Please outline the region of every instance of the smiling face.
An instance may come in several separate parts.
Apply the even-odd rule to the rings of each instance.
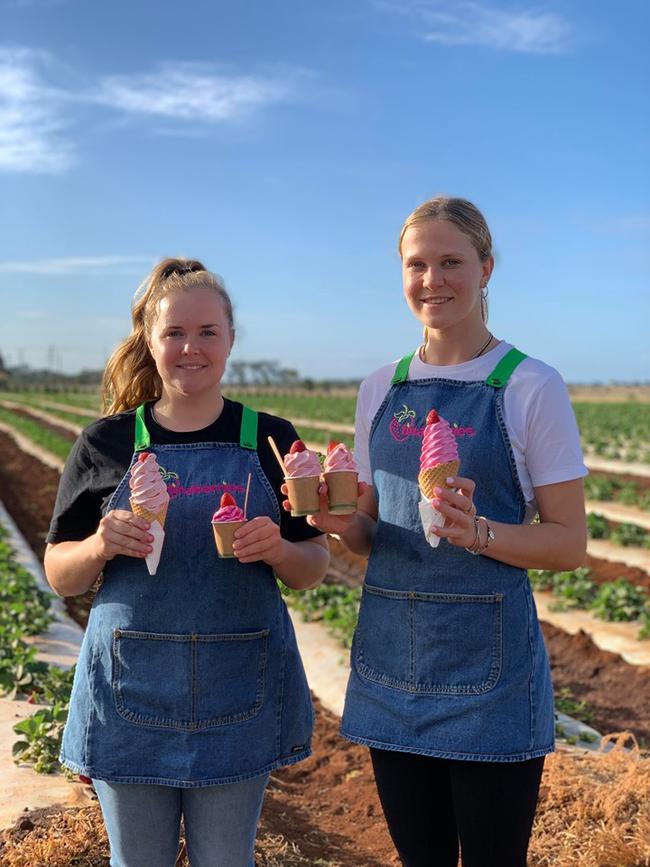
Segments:
[[[162,298],[147,342],[163,384],[164,390],[182,395],[196,395],[212,390],[220,391],[220,384],[233,341],[233,334],[222,300],[213,288],[197,286],[184,291],[175,291]]]
[[[486,285],[493,268],[492,256],[483,262],[469,237],[449,220],[431,219],[412,224],[406,229],[401,242],[403,288],[408,305],[417,318],[426,326],[433,329],[447,329],[459,326],[482,324],[480,296],[481,287]]]

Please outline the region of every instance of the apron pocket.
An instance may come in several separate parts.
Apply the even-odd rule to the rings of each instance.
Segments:
[[[355,668],[362,677],[385,686],[425,695],[472,695],[484,693],[494,688],[500,676],[502,663],[502,594],[481,595],[429,593],[391,590],[365,585],[355,643]]]
[[[250,633],[174,635],[115,629],[113,635],[113,694],[118,714],[130,722],[139,725],[194,731],[244,721],[258,713],[263,703],[267,648],[268,629]]]

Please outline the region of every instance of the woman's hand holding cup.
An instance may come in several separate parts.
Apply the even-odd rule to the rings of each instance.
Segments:
[[[354,522],[356,513],[348,514],[334,514],[329,511],[329,500],[327,482],[321,481],[319,488],[319,512],[306,516],[307,523],[324,533],[341,535],[345,533]],[[357,500],[370,487],[364,482],[358,482]],[[292,507],[291,501],[287,499],[282,504],[285,511],[291,511]],[[288,492],[286,484],[281,487],[281,491],[286,497]]]

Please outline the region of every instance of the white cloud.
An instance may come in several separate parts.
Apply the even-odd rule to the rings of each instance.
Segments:
[[[64,172],[73,162],[72,144],[61,135],[66,127],[62,112],[62,93],[44,84],[41,70],[49,65],[48,55],[22,48],[0,48],[0,170],[54,174]]]
[[[0,261],[0,273],[16,273],[46,275],[58,275],[91,274],[111,272],[138,272],[151,266],[154,257],[140,256],[106,256],[102,257],[73,257],[24,261]]]
[[[473,0],[460,0],[452,3],[447,0],[429,0],[407,0],[401,3],[384,0],[375,0],[378,8],[406,15],[416,20],[420,37],[425,41],[447,45],[482,46],[497,50],[533,54],[556,54],[568,49],[572,35],[572,30],[568,21],[558,14],[530,9],[501,9]]]
[[[193,126],[165,128],[165,134],[191,134],[219,123],[230,122],[264,108],[296,97],[296,80],[304,74],[299,69],[258,75],[232,74],[217,71],[213,65],[195,63],[167,63],[152,72],[132,76],[115,75],[102,78],[87,88],[50,85],[57,63],[51,55],[24,48],[0,47],[0,171],[61,174],[75,163],[75,147],[67,132],[77,114],[89,106],[116,110],[122,116],[153,116],[168,122],[193,121]]]
[[[158,72],[136,76],[111,76],[102,80],[97,95],[91,97],[94,101],[126,112],[211,123],[233,119],[270,104],[286,100],[292,89],[286,80],[246,75],[229,75],[216,73],[203,64],[164,64]]]

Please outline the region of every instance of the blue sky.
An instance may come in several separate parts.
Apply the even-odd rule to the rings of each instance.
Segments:
[[[650,6],[645,0],[520,3],[501,0],[298,0],[174,3],[148,0],[0,0],[0,350],[9,362],[43,366],[53,357],[63,371],[99,366],[128,330],[130,298],[152,264],[165,255],[192,255],[223,276],[235,302],[238,330],[234,359],[272,359],[313,377],[360,377],[417,345],[421,331],[403,301],[395,239],[407,213],[439,191],[471,198],[484,211],[494,235],[497,264],[490,286],[491,330],[557,367],[568,381],[650,380],[650,176],[650,116],[648,111]]]

